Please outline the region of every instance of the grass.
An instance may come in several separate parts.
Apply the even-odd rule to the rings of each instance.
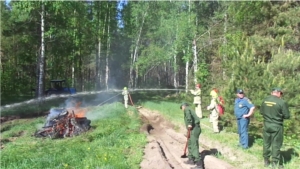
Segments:
[[[263,168],[262,146],[263,142],[262,138],[260,136],[261,133],[256,133],[256,131],[250,128],[249,133],[250,139],[249,139],[252,145],[249,149],[245,150],[239,149],[238,150],[236,146],[238,142],[238,135],[234,132],[232,132],[232,128],[226,128],[219,134],[212,134],[212,126],[208,118],[201,119],[202,132],[200,138],[201,140],[201,136],[207,138],[213,142],[216,142],[216,139],[220,141],[222,145],[230,148],[236,153],[240,153],[245,155],[244,157],[256,159],[259,163],[256,168]],[[143,103],[143,107],[153,110],[159,111],[165,118],[170,120],[174,123],[178,125],[184,125],[183,117],[183,113],[179,108],[180,103],[168,102],[164,101],[160,102],[147,101]],[[299,154],[300,150],[295,147],[291,147],[289,143],[290,140],[285,139],[284,144],[281,149],[282,153],[284,157],[284,164],[286,169],[293,169],[298,168],[300,165],[299,159],[300,161]],[[218,154],[217,157],[223,159],[228,162],[237,167],[239,167],[239,163],[234,162],[227,157],[220,154]],[[204,117],[209,115],[208,111],[203,110]]]
[[[95,108],[88,114],[94,118],[91,123],[92,129],[86,133],[73,138],[58,139],[52,140],[48,138],[36,138],[31,136],[35,131],[37,126],[44,122],[45,118],[40,118],[29,120],[17,120],[6,123],[1,126],[1,142],[4,143],[5,148],[1,150],[1,168],[6,169],[25,169],[29,168],[33,169],[48,168],[80,168],[84,169],[93,168],[116,168],[133,169],[138,168],[143,156],[143,149],[146,143],[146,136],[138,131],[141,124],[137,112],[130,110],[132,112],[129,116],[121,103],[116,103]]]

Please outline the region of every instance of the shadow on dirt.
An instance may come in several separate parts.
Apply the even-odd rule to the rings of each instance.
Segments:
[[[154,129],[152,125],[151,124],[147,124],[146,129],[149,135],[151,131],[152,130]]]
[[[217,149],[213,148],[208,150],[202,150],[204,151],[200,152],[202,158],[203,158],[204,160],[205,156],[210,155],[214,156],[218,156],[222,155],[221,152],[220,153]]]
[[[257,134],[249,134],[249,139],[248,144],[249,148],[253,146],[253,145],[256,141],[257,140],[262,140],[262,136]]]
[[[299,157],[299,155],[294,148],[289,148],[289,149],[285,151],[281,151],[280,153],[282,157],[281,162],[283,163],[287,163],[291,161],[292,157]]]

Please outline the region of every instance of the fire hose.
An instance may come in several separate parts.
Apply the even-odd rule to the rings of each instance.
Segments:
[[[97,106],[99,106],[112,99],[116,97],[122,93],[120,93],[102,102]]]
[[[132,106],[134,106],[130,93],[129,95],[128,93]]]

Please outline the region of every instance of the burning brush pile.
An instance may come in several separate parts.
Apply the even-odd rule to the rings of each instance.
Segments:
[[[67,108],[52,108],[46,120],[46,122],[44,126],[39,130],[35,132],[34,136],[39,137],[43,137],[58,138],[71,137],[76,136],[90,129],[90,125],[91,121],[86,118],[85,115],[88,109],[80,107],[82,103],[80,99],[77,98],[67,99]]]

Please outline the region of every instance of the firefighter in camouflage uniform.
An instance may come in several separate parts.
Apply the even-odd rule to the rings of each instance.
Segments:
[[[184,117],[185,125],[188,130],[190,130],[190,137],[188,141],[188,161],[184,162],[187,164],[189,164],[194,165],[196,162],[196,166],[191,169],[203,169],[204,166],[203,161],[199,152],[199,137],[201,133],[200,122],[200,120],[196,113],[189,108],[187,103],[183,103],[182,105],[181,103],[180,109],[182,109],[184,113]]]
[[[290,117],[290,113],[288,107],[288,106],[285,101],[281,98],[283,94],[282,90],[279,88],[274,88],[271,93],[271,95],[264,99],[261,105],[260,112],[262,114],[264,121],[263,138],[264,142],[263,147],[263,151],[264,163],[266,167],[270,165],[270,157],[272,157],[272,166],[275,167],[284,168],[281,164],[280,155],[280,149],[282,145],[283,141],[283,123],[284,119],[289,119]]]
[[[195,111],[198,117],[201,119],[202,117],[201,101],[201,88],[200,84],[196,84],[195,89],[196,90],[190,90],[191,94],[195,95],[194,96],[194,102],[193,102],[195,105]]]

